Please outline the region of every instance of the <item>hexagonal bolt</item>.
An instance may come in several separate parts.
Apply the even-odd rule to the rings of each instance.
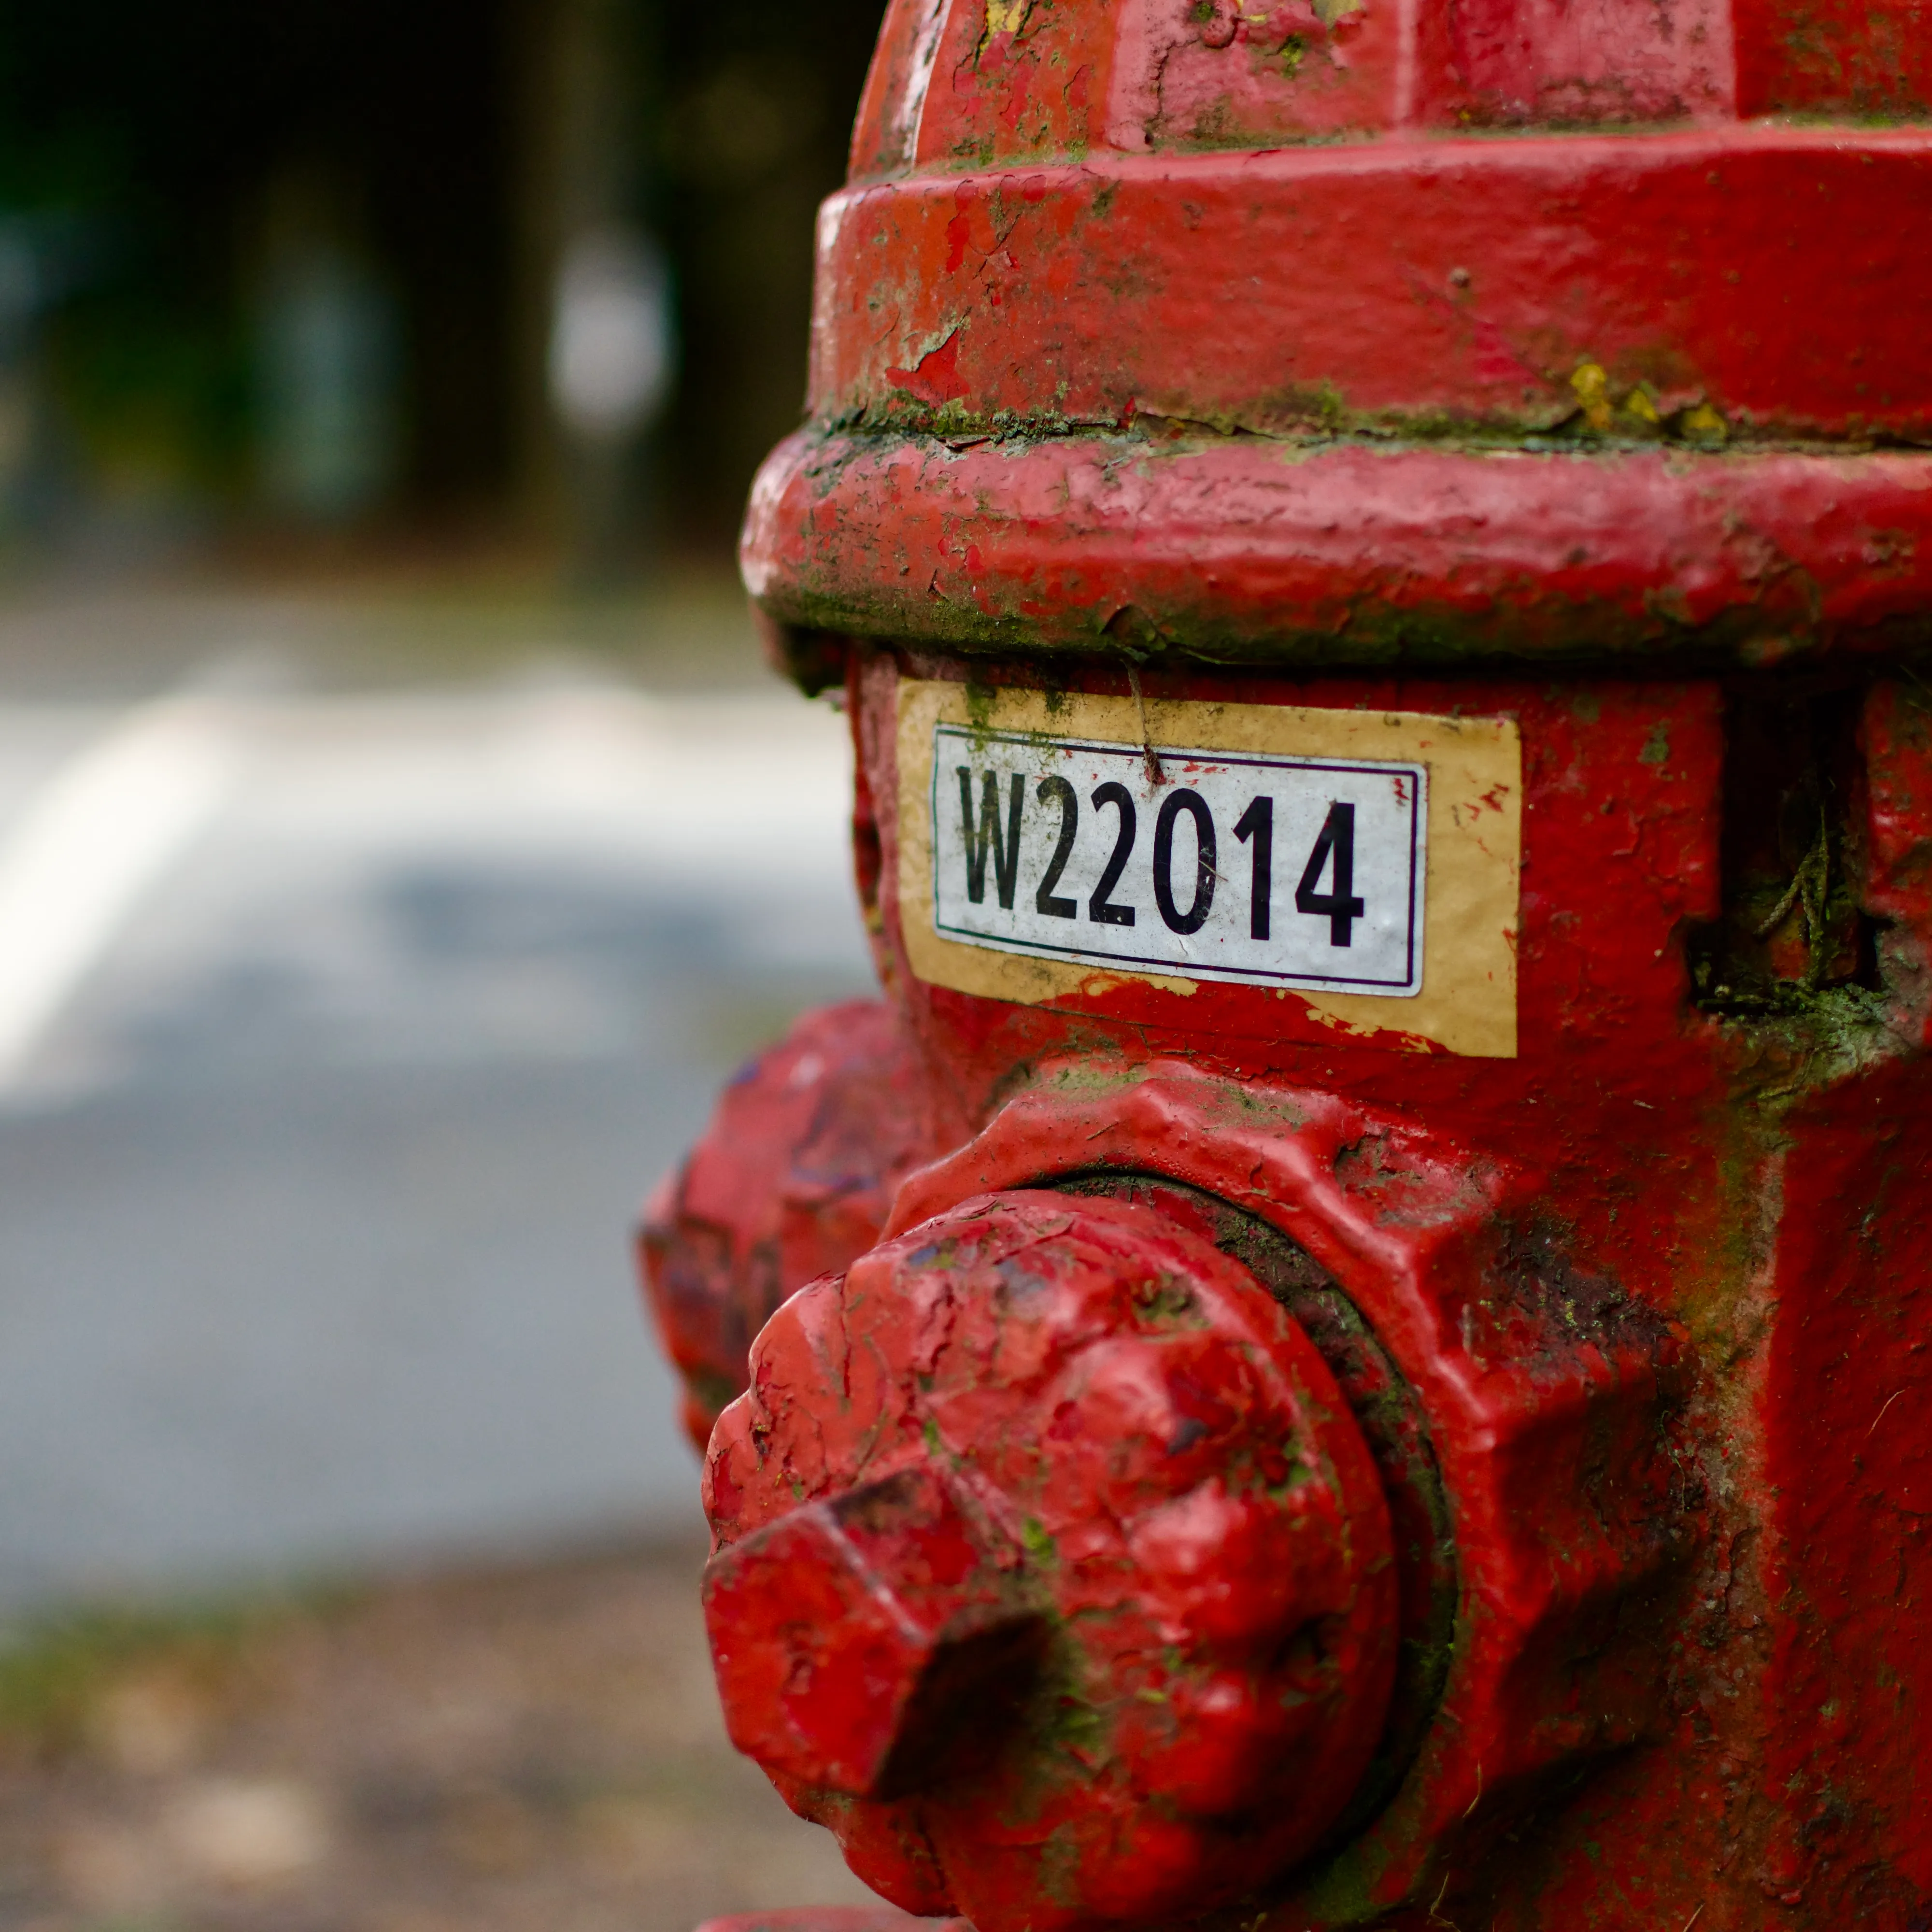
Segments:
[[[858,1798],[890,1798],[935,1782],[991,1749],[1030,1676],[1045,1625],[1039,1612],[1022,1598],[1020,1551],[962,1500],[952,1480],[931,1466],[918,1466],[790,1514],[714,1557],[704,1582],[706,1622],[728,1730],[736,1746],[772,1771]]]

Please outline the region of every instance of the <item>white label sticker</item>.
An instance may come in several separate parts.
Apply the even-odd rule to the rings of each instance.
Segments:
[[[1422,989],[1427,774],[1423,765],[1160,748],[1154,757],[1141,747],[940,724],[934,728],[932,798],[934,924],[941,936],[980,947],[1216,980],[1275,983],[1400,998]]]

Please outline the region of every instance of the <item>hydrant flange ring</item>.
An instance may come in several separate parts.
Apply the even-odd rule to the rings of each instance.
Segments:
[[[1168,1062],[1108,1071],[1085,1059],[1045,1065],[965,1147],[908,1177],[896,1195],[885,1240],[989,1190],[1024,1190],[1099,1167],[1178,1181],[1259,1218],[1315,1259],[1361,1313],[1419,1403],[1443,1484],[1459,1568],[1456,1629],[1436,1716],[1400,1787],[1353,1840],[1300,1873],[1264,1922],[1272,1932],[1370,1923],[1404,1901],[1429,1896],[1515,1820],[1526,1797],[1560,1766],[1577,1771],[1660,1732],[1665,1722],[1660,1678],[1618,1606],[1644,1604],[1677,1572],[1691,1545],[1656,1467],[1678,1349],[1661,1322],[1614,1293],[1597,1298],[1614,1316],[1582,1328],[1559,1318],[1543,1276],[1569,1269],[1528,1168],[1471,1152],[1412,1124],[1320,1092],[1259,1091]]]

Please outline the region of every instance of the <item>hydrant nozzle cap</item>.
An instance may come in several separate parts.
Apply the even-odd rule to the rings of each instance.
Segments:
[[[729,1633],[715,1660],[733,1741],[742,1751],[803,1783],[868,1799],[897,1797],[946,1774],[954,1750],[1024,1664],[1042,1619],[1022,1596],[1016,1550],[989,1522],[977,1520],[946,1474],[917,1465],[786,1516],[722,1553],[707,1572],[704,1596],[712,1628]]]
[[[1364,1438],[1313,1344],[1240,1264],[1146,1207],[1033,1190],[971,1201],[794,1296],[754,1346],[752,1389],[721,1420],[707,1468],[707,1501],[719,1547],[706,1574],[706,1614],[731,1733],[799,1809],[832,1826],[859,1874],[910,1910],[963,1912],[981,1932],[1039,1932],[1196,1912],[1252,1890],[1310,1851],[1344,1809],[1379,1741],[1394,1670],[1398,1619],[1389,1514]]]

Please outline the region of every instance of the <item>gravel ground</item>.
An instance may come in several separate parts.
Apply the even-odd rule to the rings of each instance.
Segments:
[[[712,1913],[868,1900],[826,1834],[794,1818],[722,1735],[696,1602],[699,1549],[681,1544],[517,1568],[429,1576],[307,1601],[156,1617],[106,1612],[13,1630],[0,1654],[0,1932],[686,1932]]]

